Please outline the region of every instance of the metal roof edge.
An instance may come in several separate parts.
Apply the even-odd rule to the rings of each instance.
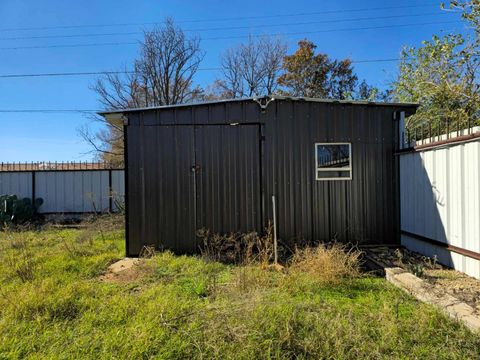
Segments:
[[[302,101],[307,102],[330,103],[334,104],[357,105],[385,106],[400,107],[407,107],[418,108],[420,104],[416,103],[381,102],[364,101],[360,100],[344,100],[326,99],[303,97],[294,97],[275,95],[270,96],[252,97],[232,99],[226,99],[209,101],[185,103],[180,104],[159,106],[138,108],[129,108],[117,110],[109,110],[98,112],[99,115],[106,116],[112,114],[120,114],[145,111],[157,110],[174,108],[194,106],[209,105],[226,103],[250,101],[257,101],[261,99],[281,100],[288,101]]]

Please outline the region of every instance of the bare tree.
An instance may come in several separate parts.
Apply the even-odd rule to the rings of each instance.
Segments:
[[[277,39],[276,41],[269,40],[265,40],[261,42],[262,47],[263,51],[262,60],[264,69],[263,80],[263,85],[265,89],[265,94],[273,94],[277,89],[278,84],[277,79],[280,74],[284,57],[286,54],[287,48],[286,44],[282,42]]]
[[[106,110],[168,105],[193,101],[200,95],[201,89],[194,85],[194,77],[204,56],[204,52],[200,49],[200,41],[198,37],[187,38],[182,29],[175,25],[172,19],[168,18],[162,25],[144,33],[144,39],[141,45],[139,57],[134,62],[132,71],[125,70],[122,74],[106,74],[98,79],[91,88],[99,96],[99,101]],[[80,134],[93,148],[100,158],[118,163],[123,159],[123,133],[121,124],[98,118],[106,126],[100,132],[92,132],[86,127],[80,129]]]
[[[236,48],[232,49],[228,49],[224,54],[221,59],[221,66],[224,79],[215,81],[219,87],[225,91],[226,97],[236,98],[243,97],[245,92],[244,88],[243,71],[243,62],[241,56],[241,48]]]
[[[221,57],[221,65],[223,78],[216,80],[213,86],[216,90],[217,98],[237,98],[271,94],[275,92],[277,85],[276,79],[278,78],[282,63],[283,57],[285,56],[287,47],[284,42],[276,38],[263,37],[256,40],[250,37],[247,42],[236,47],[227,50]]]

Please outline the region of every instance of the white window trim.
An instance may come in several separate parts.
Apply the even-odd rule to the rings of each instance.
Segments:
[[[352,144],[347,142],[335,142],[323,143],[318,142],[314,144],[315,158],[315,175],[316,181],[345,181],[352,180]],[[350,166],[347,168],[327,168],[323,169],[318,167],[318,154],[317,147],[324,145],[349,145],[349,160]],[[332,171],[349,171],[349,177],[338,177],[322,178],[317,175],[319,171],[325,172]]]

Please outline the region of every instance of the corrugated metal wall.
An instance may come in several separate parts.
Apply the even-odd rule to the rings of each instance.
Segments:
[[[9,194],[14,194],[19,197],[26,198],[24,197],[32,198],[32,177],[31,173],[19,172],[0,172],[0,195]]]
[[[127,143],[129,149],[135,149],[135,152],[128,151],[128,165],[132,170],[127,173],[127,194],[128,198],[127,212],[129,220],[127,227],[130,236],[127,240],[127,245],[130,249],[129,253],[138,255],[144,245],[155,245],[159,247],[174,248],[188,251],[195,247],[195,243],[188,243],[180,241],[195,232],[194,183],[194,175],[190,169],[195,162],[193,156],[193,127],[154,126],[142,127],[133,126],[128,129]]]
[[[420,240],[413,235],[417,235],[478,253],[480,252],[480,139],[466,143],[452,144],[444,147],[421,150],[400,155],[401,193],[401,230],[412,234],[402,234],[402,244],[413,250],[429,256],[437,255],[440,261],[458,270],[480,279],[480,261]]]
[[[118,211],[118,204],[124,204],[125,198],[125,172],[122,170],[112,170],[111,174],[112,180],[112,196],[113,204],[112,202],[113,211]]]
[[[132,112],[127,114],[130,124],[126,127],[127,139],[128,203],[127,220],[129,244],[128,255],[136,255],[143,245],[158,244],[158,234],[165,230],[158,229],[147,234],[146,229],[155,225],[174,229],[179,226],[179,220],[163,221],[162,212],[172,213],[180,203],[183,209],[196,209],[188,212],[194,219],[211,217],[221,221],[220,216],[225,210],[242,212],[233,199],[223,196],[219,183],[229,183],[238,177],[231,173],[232,148],[220,140],[223,134],[213,127],[229,124],[254,124],[259,128],[260,138],[256,139],[253,134],[249,136],[248,147],[236,147],[242,157],[257,146],[253,143],[259,142],[260,176],[258,180],[261,191],[261,202],[251,208],[251,212],[260,213],[261,225],[252,223],[252,230],[260,230],[272,217],[271,195],[276,195],[279,237],[286,243],[305,240],[338,240],[365,243],[399,243],[398,164],[394,154],[397,141],[397,124],[393,117],[393,112],[405,109],[399,106],[385,106],[305,101],[277,100],[271,103],[263,114],[255,101],[247,100]],[[352,144],[353,179],[349,181],[315,181],[315,142],[348,142]],[[207,172],[211,164],[196,155],[196,142],[203,142],[204,150],[215,156],[223,166],[212,171],[216,177],[208,180],[204,188],[219,192],[217,201],[223,203],[219,206],[198,207],[195,182],[178,183],[191,178],[191,170],[186,167],[197,164]],[[213,126],[204,129],[186,143],[179,140],[165,139],[166,144],[173,142],[168,148],[161,141],[150,139],[158,128],[197,129],[206,124]],[[178,189],[188,200],[177,202],[168,199],[171,205],[159,205],[166,200],[150,195],[163,193],[153,188],[177,181]],[[195,230],[188,226],[180,241],[187,244],[195,244]],[[149,218],[148,214],[162,206],[173,207],[159,211],[158,218]],[[254,204],[255,199],[237,187],[241,197]],[[242,171],[247,163],[243,162],[234,171]],[[187,163],[172,160],[179,156]],[[185,214],[181,221],[189,223]],[[179,245],[170,248],[181,250]],[[238,231],[235,226],[228,231]],[[171,179],[168,174],[176,174]]]
[[[395,125],[392,108],[342,104],[280,101],[266,115],[265,138],[265,191],[268,197],[274,193],[277,197],[279,224],[279,232],[287,239],[338,240],[365,243],[394,243],[398,241],[397,233],[398,205],[395,189],[397,185],[397,170],[393,154],[395,150]],[[347,142],[352,144],[352,181],[315,181],[314,144],[317,142]],[[267,203],[267,217],[272,218],[271,205]]]
[[[262,229],[261,204],[260,159],[260,125],[246,124],[242,124],[234,126],[227,125],[213,126],[195,126],[195,162],[199,166],[195,176],[196,184],[196,229],[207,229],[219,233],[227,233],[232,231],[245,232]]]
[[[35,194],[35,198],[42,198],[44,202],[40,209],[39,213],[73,213],[106,212],[110,209],[110,187],[109,170],[86,170],[84,171],[48,171],[0,172],[0,194],[12,194],[22,197],[32,198]],[[113,197],[123,202],[124,192],[124,170],[111,170],[111,184]],[[112,203],[112,210],[116,210],[115,200]]]

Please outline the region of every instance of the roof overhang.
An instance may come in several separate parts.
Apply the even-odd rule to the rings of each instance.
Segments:
[[[278,100],[289,101],[318,102],[317,103],[343,104],[347,105],[380,106],[394,107],[403,109],[408,108],[412,109],[412,111],[407,112],[407,116],[413,114],[420,105],[417,103],[408,103],[386,102],[357,101],[353,100],[339,100],[325,99],[301,97],[292,97],[273,95],[275,96],[254,97],[234,99],[230,99],[211,101],[186,103],[171,105],[137,108],[129,108],[117,110],[110,110],[99,112],[98,114],[107,118],[108,119],[115,119],[115,114],[119,114],[123,115],[129,113],[146,111],[166,109],[184,107],[219,104],[226,103],[252,101],[258,102],[261,99],[272,101]]]
[[[112,112],[99,112],[98,114],[104,117],[107,121],[116,122],[121,122],[125,125],[128,125],[128,119],[125,115],[124,111],[116,111]]]

